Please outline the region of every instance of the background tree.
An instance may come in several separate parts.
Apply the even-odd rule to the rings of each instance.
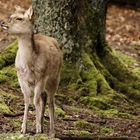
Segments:
[[[60,46],[64,51],[64,60],[65,58],[64,67],[62,73],[62,80],[61,85],[66,86],[74,85],[73,87],[78,90],[80,89],[80,93],[89,94],[94,96],[99,95],[114,94],[114,91],[121,92],[130,97],[136,100],[140,99],[139,89],[140,89],[139,77],[130,72],[119,60],[113,53],[110,47],[106,44],[105,37],[105,29],[106,17],[107,1],[105,0],[61,0],[57,1],[45,0],[40,1],[36,0],[33,0],[34,16],[34,26],[35,32],[41,32],[47,35],[53,36],[58,39]]]

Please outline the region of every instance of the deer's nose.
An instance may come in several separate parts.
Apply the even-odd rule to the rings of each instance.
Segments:
[[[3,27],[1,27],[5,30],[8,30],[9,27],[7,25],[3,25]]]
[[[0,20],[0,27],[5,30],[9,29],[8,28],[8,26],[4,21]]]

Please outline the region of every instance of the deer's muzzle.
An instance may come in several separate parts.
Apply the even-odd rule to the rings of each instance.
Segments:
[[[0,20],[0,28],[5,29],[3,30],[8,30],[8,25],[2,20]]]

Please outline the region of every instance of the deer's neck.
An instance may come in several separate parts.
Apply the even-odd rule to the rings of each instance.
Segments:
[[[18,52],[18,56],[20,60],[21,61],[23,62],[21,63],[27,64],[25,63],[29,63],[33,60],[32,56],[33,58],[34,54],[35,51],[33,47],[32,36],[26,35],[28,36],[22,36],[18,38],[18,45],[19,47]]]
[[[18,37],[18,41],[19,51],[23,52],[24,53],[30,52],[29,53],[33,51],[32,44],[32,37],[27,35],[28,36],[22,36]]]

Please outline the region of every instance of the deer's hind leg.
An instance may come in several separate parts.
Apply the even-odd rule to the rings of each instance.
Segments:
[[[50,129],[49,134],[50,138],[56,137],[55,136],[55,128],[54,130],[55,124],[54,125],[55,121],[55,113],[54,115],[55,111],[55,94],[57,91],[59,82],[59,78],[57,79],[48,79],[47,86],[47,93],[48,97],[47,95],[48,108],[49,112],[50,124]]]
[[[41,114],[41,125],[42,129],[41,127],[43,133],[43,131],[44,117],[45,109],[46,105],[47,97],[46,91],[45,91],[41,93],[41,101],[40,102],[41,112],[40,116]]]

